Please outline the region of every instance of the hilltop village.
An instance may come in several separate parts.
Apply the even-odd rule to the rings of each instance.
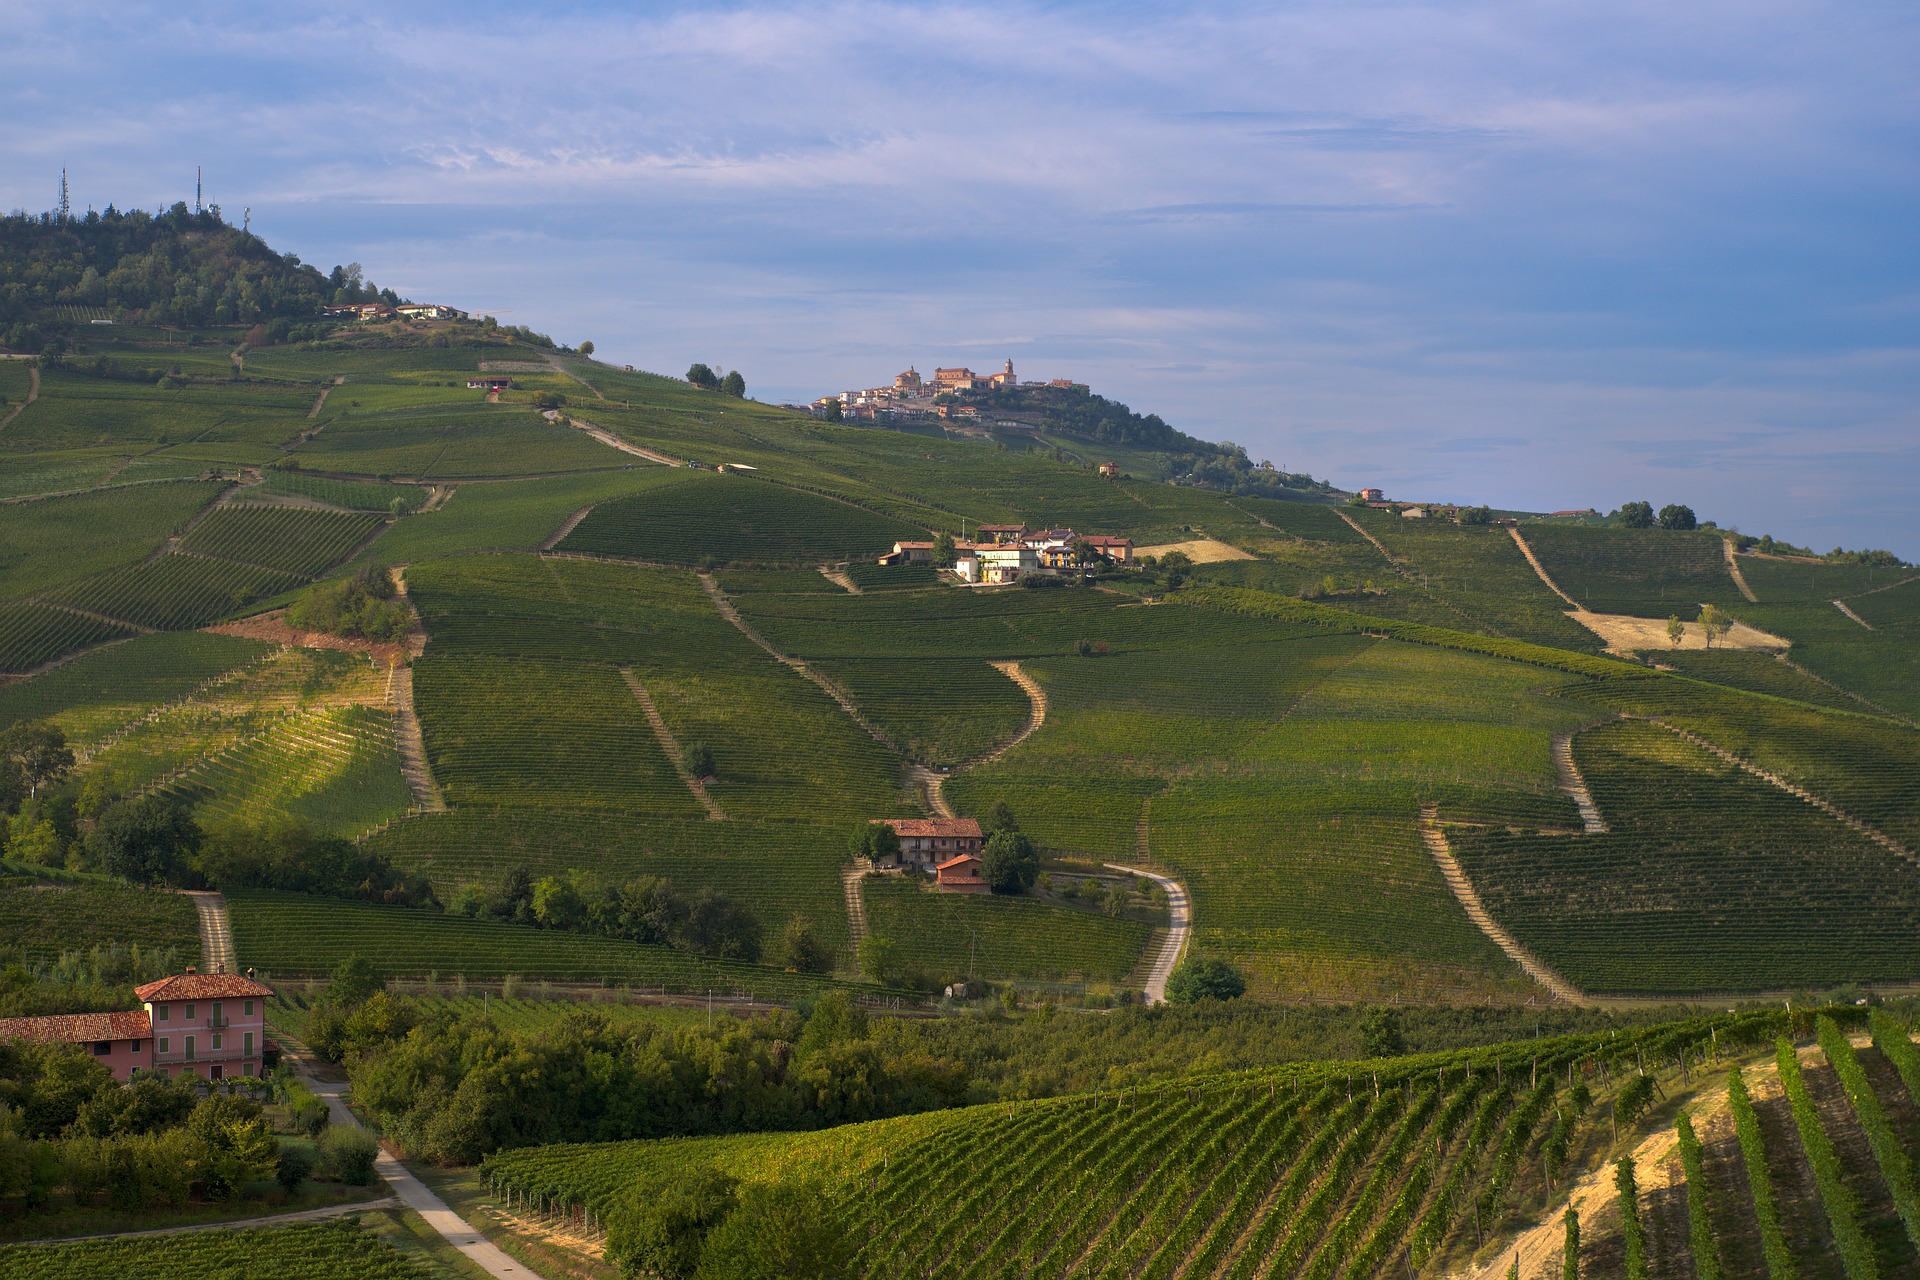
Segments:
[[[816,399],[806,408],[816,416],[834,420],[893,421],[911,419],[929,419],[960,423],[981,421],[981,405],[962,402],[967,393],[1047,389],[1087,395],[1089,385],[1066,378],[1020,382],[1010,357],[999,372],[981,375],[966,367],[938,367],[930,380],[922,377],[913,366],[898,374],[891,385],[850,390]]]

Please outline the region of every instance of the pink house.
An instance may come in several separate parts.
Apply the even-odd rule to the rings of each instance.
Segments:
[[[218,1080],[230,1076],[259,1076],[265,1044],[265,1000],[273,994],[272,989],[247,977],[223,973],[199,974],[190,966],[183,975],[171,976],[136,988],[135,994],[145,1005],[152,1028],[152,1067],[165,1077],[183,1073]]]
[[[154,1070],[164,1077],[184,1074],[214,1080],[262,1075],[266,1051],[265,1002],[273,990],[247,977],[220,973],[201,975],[190,966],[183,974],[161,979],[135,989],[145,1008],[135,1011],[0,1019],[0,1040],[73,1043],[85,1047],[123,1081],[137,1070]]]

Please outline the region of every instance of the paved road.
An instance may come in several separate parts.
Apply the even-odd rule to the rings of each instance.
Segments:
[[[1166,1002],[1166,983],[1177,965],[1187,943],[1191,926],[1191,912],[1189,900],[1183,884],[1169,877],[1123,864],[1107,863],[1108,868],[1149,879],[1158,884],[1166,894],[1169,910],[1169,930],[1160,954],[1155,961],[1144,989],[1149,1004]]]
[[[540,1280],[539,1275],[496,1247],[383,1148],[376,1162],[376,1170],[403,1203],[418,1212],[427,1224],[497,1280]],[[302,1075],[303,1083],[327,1101],[334,1123],[359,1127],[360,1123],[342,1099],[344,1084],[320,1081]]]

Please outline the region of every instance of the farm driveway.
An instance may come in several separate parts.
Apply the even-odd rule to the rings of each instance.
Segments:
[[[1191,908],[1184,886],[1178,881],[1163,875],[1122,864],[1106,863],[1109,868],[1129,874],[1147,878],[1158,884],[1166,894],[1169,908],[1169,929],[1160,954],[1155,960],[1145,987],[1145,993],[1149,1004],[1166,1003],[1166,985],[1186,946],[1191,928]]]

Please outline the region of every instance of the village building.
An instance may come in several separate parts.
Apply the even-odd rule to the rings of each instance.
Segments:
[[[1358,491],[1358,496],[1362,501],[1371,503],[1384,501],[1384,492],[1378,488],[1363,488]]]
[[[397,305],[393,310],[403,318],[431,320],[462,320],[468,318],[467,313],[451,307],[438,304],[410,304]]]
[[[982,524],[977,527],[976,532],[977,537],[995,543],[1017,542],[1023,539],[1028,531],[1024,524]]]
[[[978,855],[984,846],[984,836],[977,820],[970,818],[933,818],[929,819],[874,819],[891,827],[900,842],[899,863],[931,872],[942,863],[963,855]]]
[[[223,973],[201,974],[189,966],[183,974],[166,977],[136,988],[133,995],[144,1004],[142,1010],[89,1014],[70,1014],[0,1019],[0,1039],[36,1043],[60,1042],[82,1046],[124,1082],[139,1071],[152,1071],[164,1078],[189,1076],[211,1080],[259,1077],[272,1067],[278,1051],[265,1037],[265,1003],[274,991],[249,977]]]
[[[1098,467],[1098,473],[1104,478],[1113,479],[1119,476],[1119,466],[1111,460],[1101,461]]]
[[[990,891],[990,887],[980,875],[981,858],[969,853],[957,855],[937,864],[935,868],[937,888],[944,892],[985,893]]]
[[[480,375],[467,378],[466,385],[468,389],[479,389],[491,392],[512,389],[513,384],[511,378],[503,375]]]
[[[910,366],[908,370],[896,375],[893,388],[896,393],[910,396],[917,395],[921,392],[923,385],[922,379],[915,368]]]
[[[323,307],[323,315],[342,318],[352,318],[365,321],[377,319],[394,314],[393,309],[384,303],[374,302],[369,303],[334,304]]]

